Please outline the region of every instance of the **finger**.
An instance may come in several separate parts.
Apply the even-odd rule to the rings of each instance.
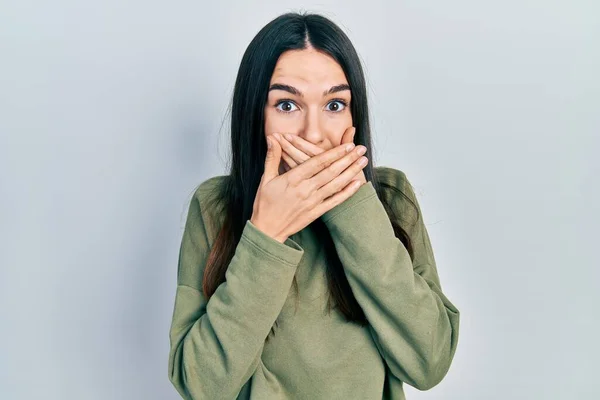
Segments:
[[[354,143],[354,137],[356,130],[356,128],[352,126],[347,128],[342,136],[341,144],[342,143]]]
[[[287,134],[283,136],[285,136],[288,141],[295,147],[303,152],[310,157],[314,156],[321,153],[325,151],[325,150],[304,139],[299,136]]]
[[[282,135],[277,134],[275,135],[278,139],[284,152],[289,156],[299,165],[308,160],[311,157],[293,145]]]
[[[287,153],[283,152],[282,153],[282,157],[286,163],[286,164],[292,168],[296,167],[298,165]]]
[[[278,176],[279,176],[279,168],[281,157],[282,150],[278,142],[268,135],[267,138],[267,142],[268,146],[267,153],[265,159],[263,178],[266,182],[268,182]]]
[[[327,191],[334,191],[341,190],[342,187],[359,173],[362,167],[356,168],[357,164],[356,162],[367,157],[360,157],[366,153],[366,147],[362,145],[359,145],[349,154],[334,162],[327,168],[320,172],[309,181],[315,186],[311,187],[318,190],[334,181],[334,187],[325,189]],[[348,170],[355,171],[353,175],[349,176],[347,172]],[[323,199],[334,192],[326,193]],[[346,172],[346,174],[341,177],[339,176]]]
[[[306,161],[290,172],[290,177],[291,183],[295,184],[311,178],[351,151],[355,147],[354,144],[342,144],[310,158]]]
[[[325,212],[330,210],[352,196],[361,186],[360,182],[356,180],[352,180],[351,182],[346,185],[343,189],[338,191],[325,199],[319,204],[313,208],[316,215],[322,216]]]
[[[326,182],[323,186],[318,189],[319,197],[325,199],[341,190],[350,182],[353,180],[359,180],[357,176],[365,167],[368,163],[368,158],[364,156],[359,156],[356,154],[357,159],[349,165],[345,159],[344,160],[343,164],[341,160],[338,162],[343,171],[333,178]],[[354,157],[356,152],[352,152]],[[335,169],[339,168],[338,167],[336,164]],[[347,168],[343,165],[348,165]]]

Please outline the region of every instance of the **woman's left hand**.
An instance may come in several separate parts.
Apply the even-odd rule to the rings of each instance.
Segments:
[[[306,161],[310,158],[323,152],[324,150],[296,135],[284,134],[273,134],[272,136],[278,140],[282,148],[282,157],[289,168],[291,169]],[[345,131],[342,137],[340,144],[353,143],[354,135],[357,129],[353,127],[348,127]],[[355,178],[360,181],[361,185],[367,182],[363,170],[360,171]]]

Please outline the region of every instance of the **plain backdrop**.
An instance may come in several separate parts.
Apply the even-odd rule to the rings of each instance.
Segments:
[[[598,235],[600,192],[598,184],[600,140],[600,4],[595,1],[422,1],[212,1],[2,1],[0,5],[0,399],[178,399],[167,375],[168,333],[173,309],[179,244],[192,191],[202,180],[224,173],[228,149],[227,111],[240,58],[252,37],[272,18],[288,10],[317,11],[339,23],[354,42],[367,72],[376,158],[371,162],[403,170],[414,185],[433,244],[443,289],[461,311],[460,343],[451,369],[441,384],[424,393],[407,386],[407,399],[600,399],[599,359],[600,315]]]

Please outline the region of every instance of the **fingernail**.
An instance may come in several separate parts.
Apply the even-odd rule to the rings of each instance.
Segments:
[[[352,150],[355,146],[354,143],[349,143],[351,144],[347,144],[346,147],[346,151],[348,152]]]
[[[288,141],[292,141],[293,139],[292,140],[292,135],[290,134],[286,134],[284,135],[285,137]]]
[[[361,145],[361,147],[360,145],[357,151],[358,154],[361,155],[365,154],[367,149],[365,148],[367,147],[365,147]]]
[[[270,150],[271,147],[271,138],[269,137],[267,137],[267,145]]]
[[[276,139],[280,140],[278,139],[281,139],[281,137],[279,133],[273,133],[273,135]]]

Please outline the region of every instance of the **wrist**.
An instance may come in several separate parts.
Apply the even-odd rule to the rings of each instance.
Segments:
[[[256,220],[251,218],[250,221],[256,228],[266,235],[277,241],[281,243],[283,243],[287,240],[288,236],[284,235],[273,234],[270,230],[261,224],[260,222]]]
[[[282,237],[275,237],[273,238],[283,244],[287,239],[289,237],[285,236],[280,236]]]

